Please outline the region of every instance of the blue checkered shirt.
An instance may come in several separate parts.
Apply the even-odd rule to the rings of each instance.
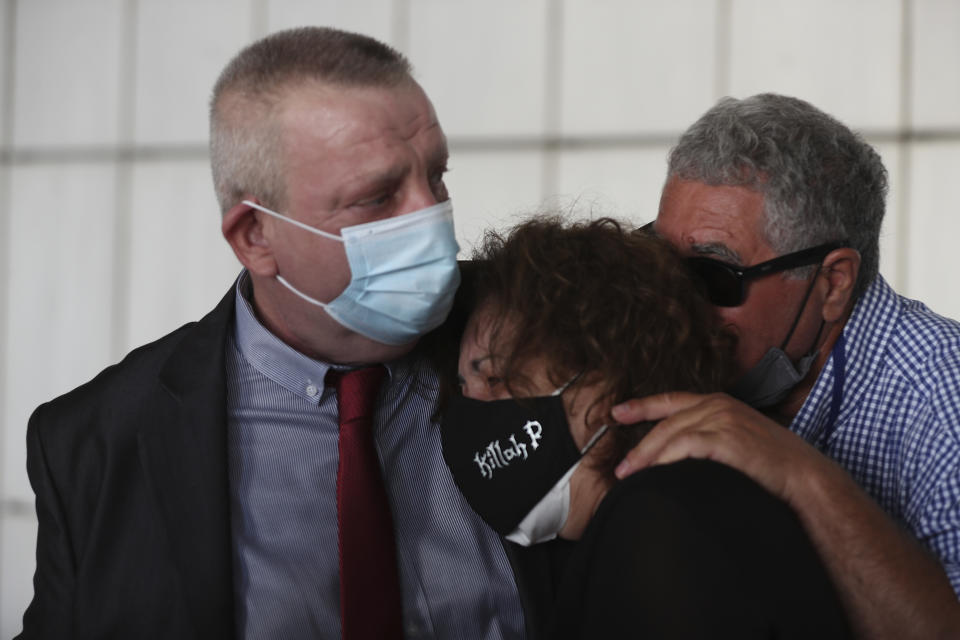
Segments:
[[[792,423],[791,429],[842,465],[891,517],[906,527],[939,558],[956,592],[960,593],[960,323],[935,314],[919,302],[898,296],[879,275],[858,303],[842,334],[846,363],[840,376],[836,348],[824,367],[804,405]],[[832,401],[836,379],[844,380],[838,402]]]

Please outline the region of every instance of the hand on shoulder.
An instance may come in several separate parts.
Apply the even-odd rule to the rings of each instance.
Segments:
[[[717,393],[707,395],[683,392],[676,392],[629,400],[613,408],[613,416],[619,423],[628,424],[643,421],[658,421],[656,427],[630,452],[616,470],[617,477],[622,478],[636,471],[653,465],[670,463],[686,458],[702,458],[714,460],[740,470],[775,495],[791,504],[800,484],[812,474],[825,473],[824,465],[833,465],[828,459],[794,433],[747,405],[725,394]]]

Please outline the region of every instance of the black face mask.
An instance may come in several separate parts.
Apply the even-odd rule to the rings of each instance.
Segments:
[[[542,397],[481,401],[459,396],[451,399],[441,421],[441,433],[444,458],[459,489],[475,512],[502,536],[508,536],[531,510],[582,456],[572,437],[561,396],[553,395]]]

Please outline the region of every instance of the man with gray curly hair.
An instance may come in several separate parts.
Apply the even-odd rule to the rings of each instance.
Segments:
[[[672,151],[655,230],[680,249],[701,279],[719,318],[738,337],[737,358],[742,374],[730,395],[669,394],[630,402],[613,410],[619,421],[660,420],[659,424],[617,470],[620,478],[643,467],[689,457],[712,458],[742,470],[795,509],[830,569],[858,633],[869,638],[960,637],[960,611],[954,591],[960,591],[960,325],[896,294],[878,272],[879,239],[887,187],[886,172],[877,153],[848,127],[800,99],[764,93],[742,100],[724,98],[686,131]]]

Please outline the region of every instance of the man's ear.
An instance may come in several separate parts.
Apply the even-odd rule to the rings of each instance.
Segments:
[[[265,236],[262,224],[263,218],[254,208],[240,202],[223,214],[221,227],[223,235],[239,260],[252,274],[267,277],[274,277],[278,271],[269,242]],[[251,198],[243,198],[247,200],[256,201]]]
[[[842,248],[832,251],[822,262],[821,274],[827,278],[828,288],[822,310],[824,321],[829,322],[841,321],[848,312],[854,301],[853,294],[860,267],[860,255],[857,250],[850,248]]]

